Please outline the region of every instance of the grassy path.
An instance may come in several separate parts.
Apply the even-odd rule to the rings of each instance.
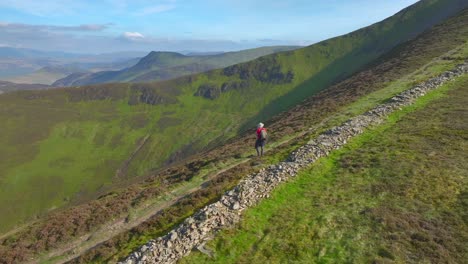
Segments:
[[[142,206],[133,212],[133,216],[128,220],[128,216],[117,219],[103,226],[91,234],[87,234],[56,250],[49,252],[38,259],[33,259],[28,263],[43,263],[47,262],[54,263],[64,263],[77,257],[93,247],[108,240],[119,233],[127,231],[139,225],[147,220],[160,211],[177,203],[183,197],[191,194],[203,188],[204,185],[221,174],[244,163],[250,162],[255,159],[251,157],[238,160],[227,165],[221,169],[208,173],[204,176],[197,177],[197,180],[191,181],[187,184],[180,185],[158,199],[152,201],[148,201]],[[292,137],[286,138],[274,144],[273,147],[281,146],[286,144],[298,137],[302,137],[306,132],[302,132]],[[265,149],[265,153],[271,152],[271,146],[270,149]]]

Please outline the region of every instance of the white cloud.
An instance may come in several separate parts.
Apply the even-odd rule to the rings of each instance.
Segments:
[[[124,32],[123,35],[124,38],[130,40],[139,40],[144,38],[146,37],[142,34],[138,32]]]
[[[172,4],[159,4],[161,5],[149,6],[144,8],[133,14],[139,16],[143,16],[160,13],[172,10],[176,8],[176,6]]]

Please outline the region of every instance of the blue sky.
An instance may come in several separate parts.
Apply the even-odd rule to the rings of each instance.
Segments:
[[[308,45],[332,37],[344,34],[379,21],[416,2],[415,0],[322,0],[151,0],[105,0],[99,1],[81,0],[0,0],[0,46],[6,46],[74,52],[98,53],[116,51],[139,50],[143,51],[156,50],[229,51],[268,45]]]

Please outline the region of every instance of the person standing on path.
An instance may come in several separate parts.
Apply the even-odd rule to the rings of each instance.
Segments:
[[[259,123],[257,126],[257,130],[256,131],[257,137],[256,141],[255,146],[257,152],[257,156],[263,156],[264,148],[266,141],[267,137],[267,133],[263,123]]]

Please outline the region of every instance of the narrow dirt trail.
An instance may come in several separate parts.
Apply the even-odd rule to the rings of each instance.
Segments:
[[[242,164],[252,161],[253,158],[246,158],[222,169],[210,174],[196,186],[180,192],[185,186],[181,186],[172,190],[164,195],[164,201],[160,201],[147,206],[138,208],[138,212],[144,212],[129,221],[126,220],[127,217],[121,217],[111,222],[104,225],[95,232],[82,236],[58,249],[49,252],[41,257],[33,259],[26,263],[41,263],[46,261],[52,263],[65,263],[83,254],[83,253],[99,244],[104,242],[121,233],[129,230],[141,224],[162,210],[175,204],[180,199],[202,189],[205,184],[219,175]],[[311,130],[307,130],[299,133],[292,137],[274,144],[277,148],[295,139],[302,137]],[[331,117],[330,117],[315,126],[321,128]],[[267,154],[272,148],[264,150]]]
[[[126,217],[122,217],[112,222],[105,225],[98,230],[92,233],[81,237],[77,240],[70,243],[61,248],[48,253],[45,257],[33,260],[28,263],[40,263],[44,261],[51,261],[54,263],[64,263],[73,259],[79,256],[88,250],[99,244],[104,242],[121,233],[136,227],[150,218],[162,210],[175,204],[178,200],[199,190],[208,182],[224,172],[251,160],[250,157],[240,162],[231,165],[210,175],[198,185],[187,190],[180,194],[176,195],[178,190],[177,188],[164,195],[165,199],[170,198],[170,200],[158,202],[143,208],[139,208],[142,214],[128,222],[126,221]],[[53,258],[63,256],[57,262],[53,261]],[[184,186],[178,187],[182,189]]]

